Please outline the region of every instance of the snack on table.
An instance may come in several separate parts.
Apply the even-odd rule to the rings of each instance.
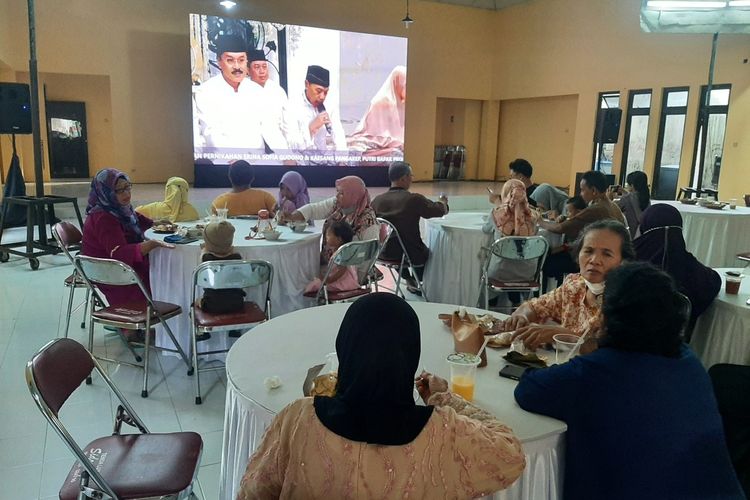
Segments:
[[[326,396],[330,397],[335,395],[336,391],[337,377],[337,373],[327,373],[313,378],[312,386],[310,390],[310,396]]]

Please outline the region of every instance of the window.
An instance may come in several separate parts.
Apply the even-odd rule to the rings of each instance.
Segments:
[[[599,170],[606,174],[611,174],[615,147],[615,143],[606,143],[600,144],[596,137],[596,131],[595,129],[594,146],[594,151],[592,159],[592,170]],[[599,121],[599,115],[608,109],[614,109],[619,108],[620,96],[619,92],[613,91],[611,92],[603,92],[599,94],[599,104],[597,112],[597,121]]]
[[[721,163],[723,154],[723,148],[731,86],[730,84],[712,86],[709,104],[706,108],[706,100],[707,86],[702,86],[698,122],[691,175],[691,186],[709,189],[717,190],[719,181]]]
[[[634,171],[643,171],[644,167],[651,105],[652,90],[634,90],[629,93],[628,110],[624,139],[624,147],[622,157],[620,177],[620,184],[624,186],[627,175]]]
[[[689,87],[678,87],[676,88],[665,88],[663,94],[653,182],[652,194],[655,199],[674,199],[676,194],[686,117],[689,92]]]

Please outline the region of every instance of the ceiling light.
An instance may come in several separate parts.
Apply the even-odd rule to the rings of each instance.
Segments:
[[[729,2],[729,6],[732,7],[750,7],[750,0],[730,0]]]
[[[231,0],[223,0],[218,3],[227,9],[230,9],[236,5],[236,2],[235,2]]]
[[[665,10],[674,9],[719,9],[727,7],[727,1],[701,1],[679,0],[649,0],[646,7]]]
[[[410,17],[409,12],[409,0],[406,0],[406,15],[401,21],[404,25],[406,29],[408,29],[410,25],[414,23],[414,20]]]

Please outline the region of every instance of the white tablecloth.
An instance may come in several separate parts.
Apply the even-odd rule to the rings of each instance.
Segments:
[[[288,404],[302,396],[302,384],[310,367],[325,362],[325,354],[335,351],[335,340],[341,320],[349,304],[336,304],[298,311],[272,320],[255,328],[251,334],[238,339],[227,357],[227,389],[220,485],[220,499],[228,500],[236,498],[237,488],[244,472],[249,458],[275,414]],[[512,428],[523,444],[528,464],[521,478],[510,488],[493,496],[499,499],[555,499],[562,495],[562,464],[566,424],[554,419],[525,412],[516,403],[512,394],[517,382],[498,377],[498,372],[505,363],[497,351],[488,350],[488,366],[478,370],[475,398],[476,404],[491,412]],[[438,318],[438,314],[452,312],[456,307],[439,303],[410,303],[419,316],[422,334],[422,357],[419,365],[447,379],[450,372],[444,358],[453,350],[453,337]],[[283,385],[274,391],[263,386],[264,377],[279,375]]]
[[[675,201],[654,201],[654,203],[665,203],[677,208],[683,218],[683,233],[686,243],[687,250],[693,254],[703,264],[710,267],[731,267],[739,264],[735,254],[750,251],[750,208],[739,206],[733,210],[727,207],[722,210],[715,210],[693,205],[688,205]]]
[[[722,289],[713,303],[697,320],[690,344],[707,369],[718,363],[729,363],[743,365],[750,365],[750,306],[746,305],[746,301],[750,298],[750,274],[746,275],[742,281],[739,295],[730,295],[725,293],[725,272],[733,269],[721,268],[715,269],[722,277]],[[741,271],[741,268],[734,268],[735,271]]]
[[[311,227],[302,233],[294,233],[289,228],[280,226],[281,236],[278,241],[252,240],[244,239],[257,221],[231,219],[230,222],[236,227],[234,242],[235,251],[245,259],[261,259],[270,262],[275,269],[271,292],[272,318],[304,307],[311,304],[302,295],[305,286],[314,279],[319,271],[320,239],[320,227]],[[192,273],[201,262],[200,241],[184,245],[178,245],[172,250],[160,249],[150,254],[150,276],[153,299],[178,304],[183,308],[183,314],[172,319],[168,322],[182,348],[188,353],[190,342],[190,330],[189,309],[192,290]],[[199,343],[200,351],[227,349],[231,341],[227,335],[214,335],[210,340]],[[170,347],[171,343],[163,328],[158,327],[156,345]],[[163,239],[163,235],[156,235],[149,229],[146,237]],[[254,300],[263,300],[259,291],[256,296],[249,295]],[[195,225],[189,222],[187,226]]]
[[[423,279],[429,301],[470,306],[477,306],[480,295],[480,279],[486,253],[482,248],[489,248],[492,242],[493,235],[482,233],[483,220],[482,216],[488,216],[488,212],[452,212],[442,217],[425,220],[425,241],[430,250],[430,257],[426,264]],[[562,236],[541,230],[538,234],[545,237],[552,247],[561,245]]]

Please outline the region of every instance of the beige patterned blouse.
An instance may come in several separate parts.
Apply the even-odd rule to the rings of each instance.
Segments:
[[[265,434],[260,446],[252,456],[240,485],[238,500],[252,499],[301,498],[311,499],[430,498],[476,498],[508,487],[520,476],[525,466],[525,457],[520,443],[511,430],[486,412],[449,393],[437,393],[428,401],[436,407],[426,425],[414,441],[406,445],[388,446],[350,441],[328,430],[316,417],[312,398],[300,399],[290,404],[277,415]]]
[[[601,306],[597,304],[591,306],[586,303],[586,296],[587,288],[583,277],[579,274],[569,274],[565,279],[562,285],[551,292],[530,300],[528,304],[536,315],[539,323],[553,321],[570,330],[577,335],[581,335],[585,332],[589,332],[589,335],[597,335],[601,327]]]

